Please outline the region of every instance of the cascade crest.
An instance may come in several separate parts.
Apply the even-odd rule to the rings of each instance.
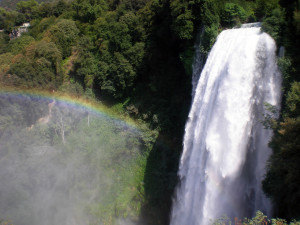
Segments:
[[[180,184],[176,191],[171,218],[171,225],[203,225],[210,224],[214,219],[219,218],[225,214],[230,218],[236,217],[240,219],[253,216],[256,211],[260,210],[267,214],[271,214],[271,207],[261,188],[261,184],[265,171],[266,162],[271,152],[267,145],[273,131],[264,129],[260,121],[263,119],[264,110],[264,103],[267,102],[279,108],[280,97],[281,77],[276,64],[276,48],[275,41],[267,34],[261,31],[258,23],[254,25],[246,25],[239,29],[224,30],[219,36],[209,55],[198,82],[186,126],[182,153],[179,170]]]

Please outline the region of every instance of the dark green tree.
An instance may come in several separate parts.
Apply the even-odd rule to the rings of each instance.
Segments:
[[[61,50],[63,58],[65,58],[71,55],[72,48],[76,43],[79,33],[79,31],[74,21],[71,20],[61,19],[56,24],[51,27],[46,35],[50,37],[50,38],[58,47]]]

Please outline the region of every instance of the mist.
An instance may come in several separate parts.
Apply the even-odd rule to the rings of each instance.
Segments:
[[[136,175],[131,171],[138,166],[139,159],[142,155],[142,150],[140,138],[141,133],[136,129],[119,120],[113,119],[104,114],[96,113],[84,107],[78,106],[57,100],[28,95],[0,94],[0,219],[10,222],[15,225],[47,225],[58,224],[73,225],[102,224],[106,223],[115,224],[134,224],[137,219],[133,208],[140,203],[134,199],[137,191],[133,188],[137,181]]]

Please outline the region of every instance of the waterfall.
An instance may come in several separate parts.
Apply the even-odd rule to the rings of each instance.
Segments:
[[[171,218],[171,225],[204,225],[209,224],[214,220],[225,215],[231,218],[241,219],[253,216],[258,209],[269,215],[271,211],[270,201],[265,197],[260,185],[265,172],[266,162],[272,151],[267,146],[273,131],[264,129],[261,123],[265,111],[263,103],[267,102],[279,108],[281,90],[281,77],[276,64],[276,48],[275,41],[267,34],[261,31],[258,25],[254,23],[254,26],[246,25],[239,29],[224,30],[219,36],[209,55],[198,82],[186,126],[183,147],[183,151],[180,162],[179,175],[180,181],[175,194]]]

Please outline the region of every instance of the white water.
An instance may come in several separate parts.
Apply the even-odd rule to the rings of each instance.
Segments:
[[[250,27],[246,26],[239,29],[224,30],[219,36],[209,55],[198,82],[195,95],[185,129],[184,146],[181,158],[179,171],[180,183],[177,189],[171,217],[171,225],[204,225],[209,224],[215,219],[225,215],[231,218],[237,217],[242,220],[245,216],[251,217],[258,209],[269,215],[271,211],[270,203],[261,190],[261,184],[265,171],[266,161],[271,153],[267,145],[272,132],[264,129],[260,122],[263,118],[264,108],[264,101],[279,107],[280,97],[281,76],[276,65],[276,48],[274,40],[268,35],[260,31],[260,27]]]

